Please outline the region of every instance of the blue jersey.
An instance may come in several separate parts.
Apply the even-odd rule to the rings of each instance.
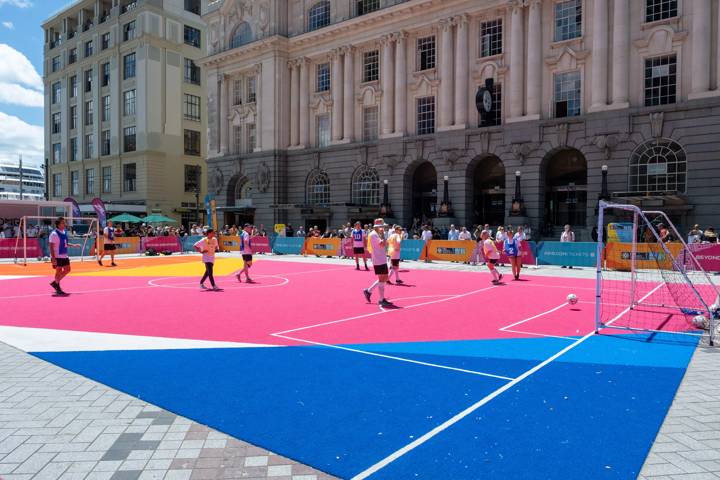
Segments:
[[[519,255],[519,247],[517,239],[507,239],[504,243],[504,248],[506,255],[511,257],[515,257]]]
[[[364,236],[364,232],[363,230],[353,229],[352,231],[353,245],[359,248],[364,246],[364,242],[363,240]]]

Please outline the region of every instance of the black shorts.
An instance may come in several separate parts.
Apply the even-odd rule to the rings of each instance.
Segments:
[[[105,244],[104,246],[104,250],[109,251],[117,249],[115,244]]]
[[[56,258],[56,267],[66,267],[70,265],[70,259],[68,258]]]
[[[391,259],[391,263],[393,267],[398,267],[400,263],[400,259]]]
[[[353,249],[353,253],[357,255],[365,254],[364,253],[364,247],[354,247]]]
[[[496,259],[488,259],[487,262],[493,265],[496,265],[498,262],[498,260]]]
[[[376,275],[388,275],[389,272],[387,264],[382,264],[380,265],[374,265],[374,271]]]
[[[242,258],[244,262],[251,262],[253,261],[253,257],[252,254],[242,254]]]

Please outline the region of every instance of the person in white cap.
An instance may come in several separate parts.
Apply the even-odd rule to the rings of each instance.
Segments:
[[[378,304],[381,307],[394,307],[394,305],[385,298],[385,286],[388,280],[388,269],[386,251],[386,242],[384,238],[385,221],[381,218],[374,220],[373,229],[368,236],[368,249],[370,253],[375,273],[378,278],[369,288],[363,290],[363,294],[369,304],[371,301],[372,292],[377,286],[380,298]]]

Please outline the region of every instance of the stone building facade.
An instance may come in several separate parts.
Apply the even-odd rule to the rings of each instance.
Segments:
[[[285,223],[335,227],[352,219],[366,220],[378,215],[386,184],[394,220],[409,226],[416,218],[467,225],[525,223],[550,236],[557,226],[571,222],[583,236],[592,228],[604,170],[612,199],[666,210],[683,228],[693,223],[713,224],[718,221],[720,122],[720,7],[717,0],[254,0],[220,0],[211,3],[203,15],[208,27],[210,55],[202,61],[208,76],[208,138],[209,190],[217,196],[227,222]],[[479,115],[475,94],[481,86],[490,90],[491,110]],[[450,206],[443,205],[445,185]]]

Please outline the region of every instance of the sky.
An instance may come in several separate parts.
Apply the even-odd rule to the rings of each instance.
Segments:
[[[42,165],[44,156],[43,123],[43,64],[44,35],[40,24],[54,13],[73,2],[66,0],[0,0],[0,163],[17,162],[18,154],[22,153],[24,161],[28,164]]]

